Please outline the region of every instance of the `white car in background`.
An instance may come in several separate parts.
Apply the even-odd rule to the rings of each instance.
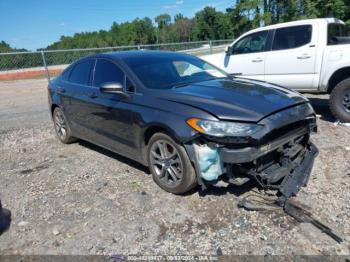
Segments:
[[[226,48],[226,52],[200,57],[233,75],[242,77],[266,81],[303,92],[322,93],[330,93],[330,108],[335,117],[344,122],[350,122],[350,41],[343,21],[333,18],[311,19],[273,25],[259,28],[248,32],[241,36]]]

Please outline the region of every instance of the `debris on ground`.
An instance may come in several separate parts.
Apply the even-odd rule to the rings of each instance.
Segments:
[[[247,197],[241,198],[238,203],[238,207],[243,208],[249,211],[275,211],[281,209],[287,214],[294,218],[297,222],[302,223],[309,223],[311,224],[326,234],[339,243],[343,243],[343,238],[339,236],[339,234],[334,232],[331,228],[327,226],[314,217],[310,212],[304,209],[301,205],[290,199],[281,202],[277,196],[275,199],[271,198],[267,198],[261,194],[259,195],[248,195]]]

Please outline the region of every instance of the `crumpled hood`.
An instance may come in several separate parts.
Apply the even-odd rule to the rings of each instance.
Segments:
[[[201,109],[215,116],[220,119],[254,122],[258,122],[265,117],[274,113],[295,105],[307,102],[309,101],[297,92],[267,83],[253,80],[239,79],[230,80],[226,79],[220,79],[218,80],[206,81],[174,89],[159,93],[158,98],[188,105]]]

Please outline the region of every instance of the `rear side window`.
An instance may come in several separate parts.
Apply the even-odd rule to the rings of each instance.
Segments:
[[[289,27],[278,29],[275,32],[275,33],[272,50],[282,50],[295,48],[300,47],[307,44],[311,41],[312,31],[312,26],[310,25],[300,25],[302,26],[297,26]]]
[[[89,85],[90,81],[92,68],[93,64],[93,60],[88,60],[84,61],[75,65],[71,70],[71,72],[69,76],[69,81],[73,83],[84,85]]]
[[[118,66],[111,62],[107,60],[103,59],[98,59],[96,65],[95,69],[94,82],[94,86],[97,87],[101,87],[102,84],[110,82],[117,82],[123,84],[124,82],[124,74],[123,72]]]
[[[328,45],[332,45],[341,44],[343,39],[346,38],[348,43],[350,42],[350,39],[348,38],[350,35],[345,25],[337,23],[332,23],[328,25]]]

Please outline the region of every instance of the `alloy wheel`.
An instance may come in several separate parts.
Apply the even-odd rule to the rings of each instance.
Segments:
[[[150,152],[150,161],[153,168],[156,174],[162,182],[168,186],[173,187],[177,186],[181,181],[183,177],[183,164],[179,154],[176,148],[172,144],[165,140],[157,140],[152,146]]]
[[[66,138],[67,134],[67,124],[66,126],[65,120],[63,114],[60,110],[56,110],[54,115],[54,119],[55,129],[58,136],[61,140],[64,140]]]

